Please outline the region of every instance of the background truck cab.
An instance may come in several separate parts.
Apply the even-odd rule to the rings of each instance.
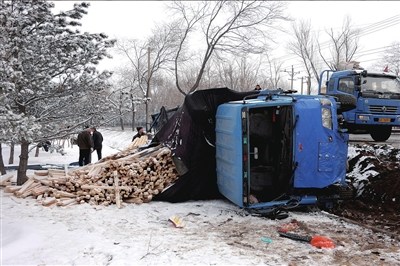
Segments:
[[[350,133],[364,132],[368,132],[375,141],[385,141],[390,137],[393,126],[400,127],[400,78],[387,73],[374,73],[359,69],[353,69],[351,70],[337,71],[327,70],[323,71],[320,76],[319,94],[326,94],[335,96],[340,98],[346,95],[353,95],[357,99],[356,104],[356,108],[349,111],[343,112],[344,122]]]
[[[238,206],[253,209],[284,205],[295,198],[296,205],[309,204],[315,204],[318,200],[318,196],[326,196],[331,188],[344,186],[346,170],[348,134],[341,130],[337,117],[337,104],[333,97],[323,96],[289,95],[281,93],[271,93],[264,89],[256,99],[247,99],[221,104],[218,108],[216,116],[216,154],[217,180],[219,191],[227,198]]]

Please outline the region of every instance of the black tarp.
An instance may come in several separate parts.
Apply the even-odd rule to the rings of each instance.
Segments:
[[[153,199],[172,202],[180,202],[190,200],[212,199],[220,197],[217,186],[216,175],[215,142],[215,118],[217,109],[220,104],[236,100],[240,100],[247,96],[259,93],[254,91],[242,92],[233,91],[227,88],[212,89],[197,91],[186,96],[183,104],[168,121],[158,132],[153,139],[153,143],[159,142],[171,148],[174,155],[180,158],[189,170],[177,180],[174,185],[157,196]]]
[[[158,132],[164,125],[168,123],[169,120],[179,108],[180,107],[176,107],[171,109],[167,109],[163,106],[162,106],[159,113],[158,113],[151,115],[153,121],[151,125],[150,130],[150,132],[153,128],[155,132]]]

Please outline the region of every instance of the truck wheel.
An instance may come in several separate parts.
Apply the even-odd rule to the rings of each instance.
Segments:
[[[342,113],[353,109],[356,108],[356,104],[357,100],[356,99],[353,95],[345,94],[334,94],[333,97],[337,98],[338,104],[339,102],[338,113],[340,114]]]
[[[392,127],[390,126],[379,126],[371,128],[370,133],[371,137],[375,140],[373,141],[386,141],[390,136],[392,131]]]

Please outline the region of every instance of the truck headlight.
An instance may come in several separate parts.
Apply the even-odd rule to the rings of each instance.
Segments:
[[[368,121],[369,120],[369,116],[367,115],[358,115],[358,119],[364,121]]]
[[[331,109],[329,108],[322,107],[321,110],[322,120],[322,124],[324,127],[332,130],[332,120]]]
[[[331,106],[332,104],[333,103],[329,100],[331,99],[325,98],[320,98],[319,100],[322,106]]]

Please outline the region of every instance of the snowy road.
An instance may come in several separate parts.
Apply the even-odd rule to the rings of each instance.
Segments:
[[[386,144],[391,145],[396,148],[399,149],[400,147],[400,132],[398,131],[394,132],[392,132],[392,134],[389,139],[385,142],[374,142],[370,135],[368,134],[350,134],[350,142],[353,143],[361,143],[368,142],[378,144]]]

